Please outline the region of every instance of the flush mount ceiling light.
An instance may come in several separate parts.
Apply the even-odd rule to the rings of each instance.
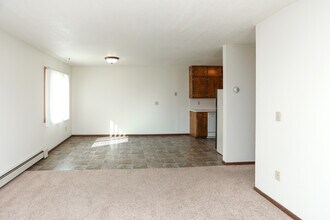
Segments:
[[[112,56],[109,56],[105,57],[106,62],[112,64],[116,63],[119,59],[119,57]]]

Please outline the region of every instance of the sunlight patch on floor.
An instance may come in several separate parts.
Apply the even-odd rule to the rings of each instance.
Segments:
[[[92,144],[92,148],[96,147],[100,147],[110,145],[122,143],[128,142],[128,137],[126,136],[120,136],[118,137],[107,137],[97,138],[93,145]]]

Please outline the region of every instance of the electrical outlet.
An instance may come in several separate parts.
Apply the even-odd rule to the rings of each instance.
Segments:
[[[67,131],[67,126],[65,126],[65,131]]]
[[[176,96],[179,94],[176,92],[173,94]]]
[[[198,105],[200,105],[200,101],[198,101]]]
[[[275,180],[280,181],[280,172],[276,170],[275,173]]]
[[[159,105],[159,102],[157,101],[155,101],[155,105]]]
[[[280,122],[281,120],[281,112],[276,112],[276,121]]]

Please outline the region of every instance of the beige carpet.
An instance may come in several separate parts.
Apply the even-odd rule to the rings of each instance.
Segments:
[[[215,167],[202,167],[162,169],[120,170],[72,171],[30,171],[26,172],[0,190],[0,219],[34,219],[146,219],[273,219],[290,219],[286,215],[254,191],[254,166],[219,166]]]

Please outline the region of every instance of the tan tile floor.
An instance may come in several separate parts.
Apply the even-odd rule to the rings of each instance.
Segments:
[[[30,170],[82,170],[105,169],[128,169],[151,168],[171,168],[182,167],[205,166],[213,166],[222,165],[222,156],[217,153],[215,149],[215,141],[206,139],[196,139],[188,135],[186,136],[137,136],[129,137],[129,142],[91,148],[97,137],[72,137],[56,148],[49,153],[49,157],[40,161],[30,168]]]

